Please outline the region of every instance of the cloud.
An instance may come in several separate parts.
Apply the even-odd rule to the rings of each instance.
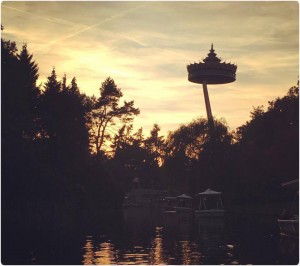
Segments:
[[[186,123],[199,116],[206,116],[203,94],[201,85],[188,83],[186,65],[201,60],[206,57],[212,42],[218,56],[227,62],[233,62],[238,65],[236,82],[218,86],[208,85],[213,115],[225,118],[231,128],[239,126],[248,119],[252,106],[267,105],[268,101],[285,94],[290,86],[295,84],[298,77],[299,65],[298,2],[290,2],[167,2],[65,2],[53,1],[51,2],[2,2],[2,22],[5,28],[2,36],[16,41],[19,47],[23,42],[27,42],[28,46],[39,66],[41,82],[45,80],[55,65],[59,77],[66,73],[69,80],[75,76],[82,91],[90,95],[98,95],[98,90],[105,78],[111,76],[122,90],[126,100],[135,100],[135,105],[141,109],[141,114],[136,120],[136,128],[141,126],[150,129],[156,121],[162,128],[163,132],[176,129],[176,125]]]

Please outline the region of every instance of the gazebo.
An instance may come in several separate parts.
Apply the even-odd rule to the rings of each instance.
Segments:
[[[225,212],[221,196],[222,194],[221,192],[210,190],[212,189],[207,189],[203,192],[199,193],[194,196],[198,198],[199,198],[199,203],[198,207],[195,211],[195,215],[197,216],[206,217],[223,217]]]

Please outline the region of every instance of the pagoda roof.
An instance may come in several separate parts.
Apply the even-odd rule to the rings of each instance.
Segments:
[[[221,61],[221,59],[217,57],[217,56],[214,49],[213,48],[213,44],[211,44],[211,48],[210,51],[205,59],[202,60],[206,63],[220,63]]]
[[[232,82],[236,80],[236,74],[237,66],[234,64],[223,62],[217,56],[214,49],[212,44],[209,52],[207,56],[203,61],[204,62],[195,63],[187,65],[188,75],[188,80],[192,82],[201,84],[205,83],[210,84],[221,84],[228,83]]]

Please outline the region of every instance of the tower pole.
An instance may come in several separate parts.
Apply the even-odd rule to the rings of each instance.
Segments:
[[[207,82],[205,79],[203,82],[203,90],[205,101],[207,116],[209,125],[213,125],[213,120],[211,108],[209,98],[207,87]]]

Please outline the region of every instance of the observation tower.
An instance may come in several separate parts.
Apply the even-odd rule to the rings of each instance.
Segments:
[[[203,90],[205,101],[206,109],[208,120],[209,125],[213,127],[213,120],[207,87],[207,84],[224,84],[234,82],[236,79],[236,74],[237,66],[231,63],[221,62],[221,59],[217,57],[212,43],[210,51],[205,59],[201,62],[187,65],[188,79],[190,82],[202,84],[203,86]]]

